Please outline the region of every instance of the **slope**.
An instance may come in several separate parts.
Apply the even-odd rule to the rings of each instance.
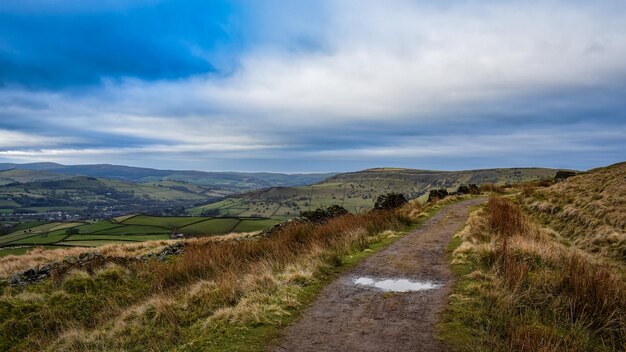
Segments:
[[[595,253],[600,252],[616,259],[626,260],[626,161],[606,167],[591,170],[544,189],[538,189],[525,192],[521,200],[527,210],[551,228],[557,231],[579,248]]]
[[[372,208],[377,195],[393,192],[400,192],[413,199],[425,195],[430,189],[445,188],[452,190],[463,184],[484,184],[489,183],[508,184],[554,177],[557,170],[541,168],[519,168],[454,171],[434,171],[392,168],[379,168],[355,172],[339,174],[314,185],[290,188],[273,188],[251,192],[235,196],[219,202],[198,207],[192,209],[191,213],[195,214],[239,216],[257,216],[281,218],[288,218],[296,216],[302,211],[338,204],[343,206],[352,212],[361,212]]]

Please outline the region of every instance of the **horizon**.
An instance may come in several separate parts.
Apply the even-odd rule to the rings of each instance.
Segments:
[[[499,169],[547,169],[586,172],[596,168],[586,169],[570,169],[550,167],[520,166],[483,168],[475,169],[426,169],[405,167],[385,166],[375,167],[363,169],[349,170],[319,171],[321,172],[305,172],[261,171],[245,171],[223,170],[180,169],[158,168],[145,167],[122,164],[99,163],[93,164],[66,164],[51,162],[44,162],[21,163],[0,162],[0,165],[7,164],[16,165],[51,164],[57,165],[62,167],[89,166],[108,166],[151,169],[159,171],[201,172],[214,173],[269,173],[295,175],[300,174],[304,175],[311,174],[338,174],[358,172],[380,169],[397,169],[423,171],[461,172],[466,171],[475,171]],[[599,166],[600,168],[622,163],[623,161],[607,165]],[[0,172],[13,169],[0,170]],[[50,171],[45,169],[42,171]]]
[[[258,3],[249,0],[187,1],[160,0],[112,1],[26,0],[0,3],[0,163],[54,162],[66,165],[107,164],[183,171],[311,173],[350,172],[390,165],[401,168],[446,171],[539,167],[582,171],[626,161],[626,3],[615,0],[588,2],[556,0],[548,2],[528,1],[417,2],[408,0],[378,1],[269,1]]]

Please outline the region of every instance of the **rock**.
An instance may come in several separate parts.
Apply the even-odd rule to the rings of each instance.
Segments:
[[[32,268],[20,273],[12,275],[9,280],[9,283],[14,286],[23,286],[39,282],[47,278],[51,275],[52,265],[45,265],[42,267]]]
[[[168,257],[179,254],[183,251],[185,244],[186,243],[180,242],[176,242],[165,247],[159,252],[156,254],[157,260],[161,261],[165,261]]]

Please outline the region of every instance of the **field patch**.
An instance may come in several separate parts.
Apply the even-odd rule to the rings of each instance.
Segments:
[[[230,218],[216,218],[193,224],[179,229],[178,228],[178,232],[191,235],[198,235],[221,234],[231,232],[241,221],[240,219]]]
[[[196,222],[207,220],[207,217],[162,217],[154,216],[140,215],[121,221],[125,224],[132,225],[132,224],[143,225],[149,224],[150,225],[164,227],[172,230],[186,226]]]

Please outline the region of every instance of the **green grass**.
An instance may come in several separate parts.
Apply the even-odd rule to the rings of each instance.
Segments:
[[[30,244],[34,245],[43,244],[53,244],[63,240],[67,236],[64,230],[52,231],[54,232],[40,234],[25,238],[11,243],[12,244]]]
[[[233,232],[249,232],[260,231],[268,228],[280,222],[281,221],[270,219],[264,219],[260,220],[242,220],[233,230]]]
[[[197,223],[178,229],[178,232],[188,234],[222,234],[231,232],[242,220],[236,219],[229,219],[212,219]]]
[[[108,221],[101,221],[91,224],[84,225],[77,228],[80,230],[80,233],[86,234],[103,231],[117,227],[124,226],[119,224]]]
[[[205,217],[164,217],[154,216],[140,215],[128,219],[122,222],[125,224],[129,224],[130,225],[135,224],[144,225],[149,224],[149,225],[165,227],[169,229],[175,229],[180,228],[195,222],[202,221],[208,219]]]
[[[268,219],[193,217],[166,217],[140,215],[136,216],[129,216],[87,224],[81,223],[65,223],[55,222],[49,223],[31,222],[20,225],[17,230],[7,235],[0,237],[0,246],[29,245],[44,245],[63,244],[93,246],[107,243],[120,243],[134,241],[163,240],[168,239],[172,231],[193,235],[214,235],[232,232],[250,232],[259,231],[270,227],[279,222],[279,220]],[[69,237],[66,230],[75,226],[80,232]]]
[[[35,247],[28,247],[12,248],[8,247],[10,248],[4,248],[0,249],[0,257],[12,255],[21,255],[26,253],[34,248]]]
[[[488,334],[484,331],[476,329],[467,329],[468,324],[476,325],[489,320],[489,317],[480,300],[473,299],[460,302],[459,301],[451,300],[441,322],[438,326],[438,338],[449,346],[456,350],[455,346],[467,346],[467,350],[480,350],[483,341],[487,338]],[[461,264],[450,265],[456,279],[453,294],[472,295],[475,283],[468,275],[479,268],[478,262],[472,261]],[[452,261],[452,254],[463,242],[460,238],[454,237],[447,247],[448,261]]]
[[[38,245],[36,246],[24,245],[26,246],[12,247],[6,247],[0,248],[0,257],[11,255],[23,255],[36,248],[39,248],[47,250],[52,250],[60,248],[57,246],[42,246]]]
[[[111,244],[126,244],[131,243],[136,241],[109,240],[108,240],[95,240],[91,241],[67,241],[55,243],[58,245],[68,246],[83,247],[96,247]]]
[[[93,234],[123,235],[136,235],[159,234],[169,234],[170,230],[162,227],[149,225],[128,225],[126,226],[116,227],[103,230]]]
[[[23,239],[31,236],[45,233],[56,230],[58,228],[64,226],[65,223],[53,222],[48,224],[39,225],[21,230],[15,231],[7,235],[0,237],[0,245],[5,244]],[[76,225],[72,224],[70,227]]]

